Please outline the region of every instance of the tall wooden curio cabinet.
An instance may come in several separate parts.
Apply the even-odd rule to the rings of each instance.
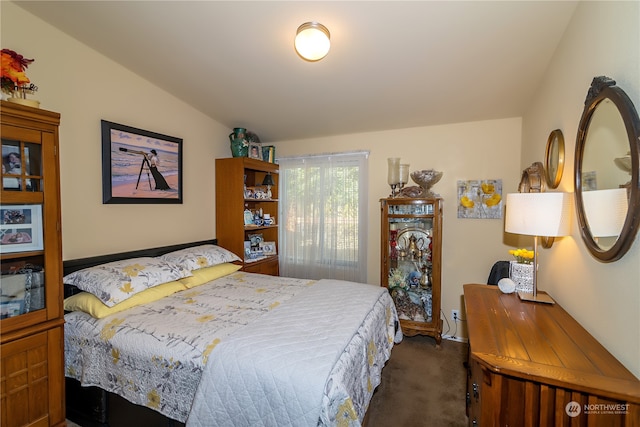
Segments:
[[[0,256],[1,260],[0,343],[0,382],[1,396],[0,423],[1,427],[20,426],[65,426],[63,314],[61,225],[58,147],[58,128],[60,117],[58,113],[2,101],[0,108],[2,158],[2,183],[0,207]]]
[[[278,239],[278,194],[279,168],[277,164],[246,157],[216,159],[216,236],[219,245],[233,252],[243,259],[242,271],[279,276]]]
[[[427,335],[435,338],[437,346],[441,344],[442,322],[440,315],[441,295],[442,198],[429,199],[413,198],[388,198],[380,200],[381,206],[381,285],[387,287],[396,305],[403,333],[408,336]]]

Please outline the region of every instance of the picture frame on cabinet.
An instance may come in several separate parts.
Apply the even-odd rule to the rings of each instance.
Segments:
[[[268,256],[275,255],[277,254],[276,249],[276,245],[274,241],[270,241],[266,242],[261,242],[259,245],[260,250],[261,250],[263,255]]]
[[[253,237],[250,237],[256,235],[250,235],[249,237],[251,240],[244,242],[244,246],[245,262],[249,262],[259,259],[263,257],[263,253],[260,248],[260,244],[255,242]]]
[[[136,128],[129,126],[101,120],[102,146],[103,204],[183,204],[182,177],[183,166],[182,139]]]
[[[3,205],[0,211],[0,245],[3,253],[10,253],[43,250],[42,206],[38,204],[32,205]]]
[[[264,241],[263,235],[260,233],[257,233],[253,234],[249,234],[247,237],[249,238],[251,251],[253,252],[258,251],[260,250],[260,246]]]
[[[252,212],[248,209],[245,209],[244,212],[244,225],[247,226],[253,225],[254,223],[253,217],[254,217]]]
[[[262,160],[266,162],[273,163],[275,162],[275,146],[271,145],[267,145],[269,146],[263,146],[262,149]]]
[[[21,150],[20,142],[16,141],[7,141],[3,140],[2,147],[2,158],[3,190],[20,190],[22,183],[21,177],[23,174],[30,175],[30,147],[26,144]],[[34,191],[29,187],[31,180],[27,179],[27,190]]]
[[[260,144],[255,143],[251,143],[249,144],[248,157],[251,158],[261,160],[262,160],[262,149]]]

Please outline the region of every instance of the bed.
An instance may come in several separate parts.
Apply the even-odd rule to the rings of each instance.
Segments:
[[[204,426],[362,425],[371,396],[380,382],[381,373],[394,345],[402,340],[394,305],[386,289],[366,284],[331,280],[312,280],[269,276],[239,271],[235,255],[215,245],[215,241],[203,241],[65,262],[65,374],[67,378],[67,410],[70,420],[98,425],[109,425],[106,403],[110,394],[117,395],[134,404],[165,416],[169,425]]]

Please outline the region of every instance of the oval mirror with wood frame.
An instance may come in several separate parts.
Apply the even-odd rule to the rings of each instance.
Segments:
[[[548,188],[553,189],[557,188],[561,180],[563,174],[565,158],[565,146],[563,134],[560,129],[555,129],[549,135],[545,151],[545,175]]]
[[[590,253],[598,260],[604,262],[612,262],[618,260],[629,250],[635,239],[640,221],[640,169],[639,165],[640,147],[640,119],[632,102],[624,90],[617,86],[615,81],[605,76],[594,77],[585,100],[585,106],[579,125],[576,142],[574,179],[577,214],[582,237]]]

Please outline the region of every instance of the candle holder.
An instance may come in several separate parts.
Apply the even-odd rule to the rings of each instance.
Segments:
[[[396,198],[398,195],[398,191],[399,183],[397,184],[390,184],[391,190],[390,198]]]
[[[388,158],[388,183],[391,188],[391,193],[390,198],[394,198],[397,197],[397,192],[398,186],[400,182],[400,158]]]
[[[400,164],[399,167],[399,173],[398,194],[395,196],[398,197],[404,187],[408,182],[409,174],[409,164]]]

